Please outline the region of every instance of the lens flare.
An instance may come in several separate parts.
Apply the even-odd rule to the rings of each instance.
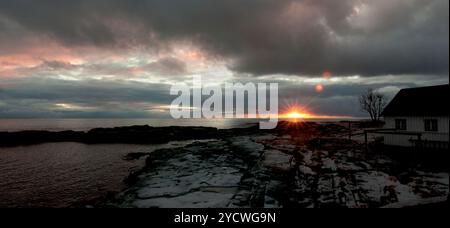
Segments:
[[[323,92],[324,88],[325,87],[321,84],[317,84],[319,85],[316,85],[315,90],[318,94],[319,93]]]
[[[329,71],[328,70],[324,71],[322,75],[324,77],[322,78],[329,79],[330,79],[332,75],[333,74]]]

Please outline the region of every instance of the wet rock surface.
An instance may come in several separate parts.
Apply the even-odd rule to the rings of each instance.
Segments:
[[[449,192],[449,172],[431,171],[422,171],[418,168],[398,168],[398,164],[389,157],[366,152],[362,145],[350,140],[328,136],[305,139],[301,136],[287,132],[267,132],[257,134],[249,132],[235,136],[231,134],[206,142],[198,142],[181,148],[159,150],[148,155],[146,168],[130,176],[128,188],[102,205],[108,207],[137,207],[141,208],[156,207],[199,207],[239,208],[244,207],[303,207],[317,208],[340,207],[360,208],[373,207],[400,207],[406,205],[413,206],[434,198],[446,199]]]

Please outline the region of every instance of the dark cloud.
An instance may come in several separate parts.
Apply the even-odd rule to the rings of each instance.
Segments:
[[[286,103],[295,102],[308,107],[314,113],[325,115],[342,115],[361,116],[356,98],[369,87],[391,96],[401,88],[448,83],[449,40],[449,0],[215,0],[1,0],[0,5],[0,117],[159,117],[165,114],[157,107],[170,104],[173,98],[169,93],[170,82],[186,81],[188,76],[195,73],[196,62],[223,60],[233,72],[233,81],[254,82],[254,76],[267,75],[258,78],[257,82],[280,82],[280,109]],[[327,69],[337,76],[362,75],[355,79],[338,81],[300,81],[319,76]],[[218,74],[223,72],[212,63],[199,71]],[[318,94],[313,87],[318,83],[324,83],[325,90]],[[199,51],[198,56],[183,57],[192,50]]]
[[[23,75],[35,75],[48,76],[52,75],[57,76],[66,74],[72,71],[79,71],[86,75],[102,76],[105,75],[113,75],[119,78],[123,78],[132,77],[136,75],[141,75],[144,73],[148,73],[159,76],[181,76],[188,73],[187,67],[186,63],[176,58],[169,57],[165,58],[162,58],[153,62],[148,63],[144,61],[139,63],[134,66],[128,66],[125,64],[119,62],[113,63],[109,62],[101,63],[93,63],[73,64],[68,62],[56,60],[47,60],[43,59],[41,63],[35,66],[27,67],[19,67],[15,68],[16,74]],[[4,63],[0,62],[0,66],[8,66],[8,63]],[[77,79],[83,79],[83,76],[82,76]]]
[[[45,68],[52,70],[58,70],[62,69],[69,70],[74,68],[75,66],[72,64],[67,62],[51,60],[52,61],[44,60],[42,64],[38,67]]]
[[[80,45],[91,45],[108,48],[129,47],[135,45],[149,45],[159,49],[173,41],[188,40],[193,42],[210,55],[232,59],[231,70],[259,75],[279,73],[284,74],[294,74],[317,75],[327,69],[338,75],[357,74],[367,76],[390,74],[448,74],[449,4],[448,0],[346,0],[339,1],[331,0],[157,0],[60,0],[56,1],[48,0],[5,0],[0,2],[0,15],[20,25],[24,30],[56,39],[67,46]],[[0,39],[4,42],[15,42],[15,34],[1,34]]]
[[[33,78],[25,78],[23,79],[11,79],[4,88],[0,87],[0,118],[42,117],[75,118],[83,118],[87,117],[96,118],[114,118],[118,117],[127,118],[157,118],[162,116],[169,117],[166,113],[151,112],[151,110],[158,106],[170,104],[172,98],[169,94],[169,85],[160,84],[138,83],[118,81],[101,81],[95,80],[73,81],[69,81],[54,79],[49,79],[33,80]]]
[[[315,83],[315,79],[311,79],[293,76],[285,80],[281,80],[275,76],[266,77],[260,78],[259,82],[266,83],[278,83],[279,87],[279,110],[283,113],[287,111],[286,109],[293,105],[303,106],[309,111],[318,115],[341,116],[367,117],[365,112],[360,111],[358,97],[369,89],[373,89],[385,95],[389,101],[401,89],[444,84],[448,84],[448,78],[443,78],[439,76],[403,75],[397,75],[395,76],[365,77],[348,77],[332,82],[328,80],[323,80]],[[246,77],[234,79],[234,82],[240,82],[244,84],[253,81],[252,78]],[[324,88],[322,92],[317,92],[315,88],[316,84],[322,84]]]
[[[158,60],[158,61],[150,63],[141,67],[141,69],[149,72],[153,72],[158,74],[159,75],[163,76],[180,75],[185,74],[188,72],[186,63],[176,58],[170,57],[166,57],[168,58],[163,58]]]
[[[76,81],[69,81],[53,79],[48,79],[34,80],[34,78],[13,80],[7,88],[0,90],[0,99],[3,101],[13,99],[34,99],[52,101],[53,103],[64,102],[72,103],[83,102],[144,102],[167,103],[171,101],[169,93],[170,85],[164,84],[154,84],[130,82],[90,80]]]
[[[160,107],[167,107],[175,97],[168,94],[170,85],[164,84],[143,83],[115,80],[108,81],[102,80],[90,80],[70,81],[44,78],[37,81],[32,78],[22,78],[2,80],[0,84],[0,118],[40,117],[71,118],[170,118],[169,114],[161,111]],[[314,88],[315,83],[295,83],[273,79],[260,80],[260,82],[279,82],[279,107],[282,113],[287,106],[294,104],[304,106],[311,112],[321,115],[350,116],[365,116],[360,110],[358,104],[358,96],[369,88],[376,89],[391,98],[399,89],[413,87],[448,83],[448,79],[443,79],[439,77],[429,77],[427,81],[423,77],[415,76],[412,81],[410,76],[396,76],[397,82],[393,82],[391,77],[352,79],[331,84],[325,84],[323,92],[317,93]],[[246,83],[253,80],[247,77],[234,79],[234,82]],[[58,107],[58,104],[74,105],[74,109]]]

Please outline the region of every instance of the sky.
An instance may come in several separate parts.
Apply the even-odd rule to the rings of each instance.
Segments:
[[[194,75],[200,75],[207,82],[220,84],[227,82],[279,82],[279,97],[280,109],[293,104],[304,106],[311,113],[330,116],[366,116],[358,107],[358,95],[370,87],[390,98],[402,88],[444,84],[449,83],[449,0],[176,0],[1,0],[0,5],[0,118],[169,118],[168,106],[175,97],[169,95],[170,86],[179,82],[189,84]]]

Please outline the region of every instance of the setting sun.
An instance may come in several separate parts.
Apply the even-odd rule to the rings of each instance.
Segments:
[[[287,113],[285,116],[286,118],[295,119],[299,119],[304,118],[308,115],[305,114],[294,111],[294,112]]]
[[[287,104],[283,109],[282,114],[279,115],[279,118],[286,119],[297,120],[310,118],[313,116],[310,111],[305,108],[304,106],[299,104],[295,102],[296,103]]]
[[[304,106],[297,103],[294,104],[286,105],[286,107],[282,113],[282,114],[278,115],[278,118],[296,122],[300,120],[315,119],[327,119],[346,118],[351,118],[348,116],[341,116],[327,115],[317,114],[312,111],[312,110],[308,109]]]

